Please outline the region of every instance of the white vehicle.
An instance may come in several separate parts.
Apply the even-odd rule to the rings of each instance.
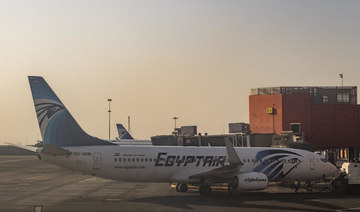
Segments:
[[[144,182],[167,182],[178,183],[178,191],[187,191],[187,184],[199,185],[199,191],[201,195],[207,195],[211,193],[211,185],[218,183],[227,183],[230,190],[258,190],[265,189],[268,185],[268,181],[278,181],[284,179],[297,179],[303,181],[308,181],[320,179],[331,174],[336,171],[336,167],[323,159],[319,155],[303,150],[279,148],[258,148],[244,147],[234,148],[230,142],[226,141],[226,147],[207,147],[157,146],[122,146],[93,137],[84,132],[63,104],[42,77],[29,76],[29,80],[41,133],[45,147],[37,149],[38,156],[41,160],[76,171],[114,180]]]
[[[349,191],[353,193],[360,194],[360,163],[358,162],[347,162],[343,163],[341,170],[347,174],[346,178],[347,180],[347,186]]]

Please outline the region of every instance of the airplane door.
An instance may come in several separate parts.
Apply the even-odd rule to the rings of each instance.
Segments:
[[[315,169],[315,157],[311,155],[309,155],[310,169],[310,171],[314,171]]]
[[[99,152],[95,152],[94,155],[93,160],[94,158],[93,166],[93,170],[100,170],[101,168],[101,154]]]

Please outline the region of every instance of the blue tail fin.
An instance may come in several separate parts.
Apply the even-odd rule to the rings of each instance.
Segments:
[[[101,145],[115,145],[111,143],[91,136],[84,132],[60,100],[42,77],[32,76],[28,76],[35,107],[40,129],[44,143],[45,144],[54,144],[58,146],[78,146]]]
[[[119,139],[133,139],[133,138],[130,134],[124,127],[122,124],[116,124],[119,136]]]

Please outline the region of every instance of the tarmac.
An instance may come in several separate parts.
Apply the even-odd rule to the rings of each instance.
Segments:
[[[196,190],[191,190],[186,193],[179,193],[173,190],[169,183],[134,183],[114,181],[86,175],[61,168],[39,160],[36,156],[8,156],[0,155],[0,211],[34,211],[35,208],[45,212],[62,211],[205,211],[209,212],[214,211],[299,211],[360,211],[360,195],[352,195],[342,192],[331,192],[325,189],[318,189],[311,192],[301,189],[296,194],[292,188],[271,185],[266,190],[255,192],[244,192],[230,195],[224,190],[217,190],[209,197],[200,196]]]

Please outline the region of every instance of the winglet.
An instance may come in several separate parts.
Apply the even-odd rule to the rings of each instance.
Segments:
[[[243,165],[243,164],[237,154],[232,143],[230,142],[229,138],[225,138],[225,142],[228,156],[228,161],[230,166],[234,166]]]

